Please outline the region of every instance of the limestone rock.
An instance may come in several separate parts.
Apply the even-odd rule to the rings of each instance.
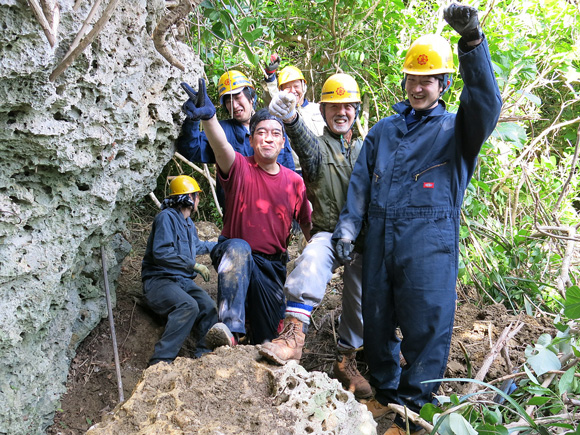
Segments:
[[[54,83],[47,78],[63,58],[94,2],[58,1],[60,20],[56,45],[51,47],[26,1],[2,0],[0,4],[0,102],[0,313],[0,433],[21,434],[42,433],[50,423],[64,389],[70,361],[78,344],[106,314],[99,247],[105,244],[113,297],[120,262],[131,248],[122,236],[131,206],[155,187],[157,176],[171,157],[180,122],[180,107],[186,97],[178,86],[181,81],[196,82],[202,70],[199,61],[185,45],[168,39],[176,55],[186,66],[186,74],[172,66],[155,50],[150,36],[159,18],[166,12],[162,0],[121,0],[112,18],[93,42]],[[103,2],[97,18],[108,2]]]
[[[338,381],[331,379],[324,373],[308,371],[293,361],[282,367],[272,366],[263,361],[254,346],[238,346],[234,348],[223,347],[198,359],[177,358],[173,364],[160,363],[146,370],[143,379],[139,382],[130,398],[118,406],[100,423],[89,429],[86,435],[141,434],[160,433],[173,435],[184,434],[304,434],[308,433],[362,435],[376,433],[376,424],[364,405],[357,402],[352,394],[344,390]]]

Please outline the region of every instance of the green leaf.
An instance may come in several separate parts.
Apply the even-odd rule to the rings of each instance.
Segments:
[[[442,409],[436,406],[431,403],[427,403],[421,408],[420,412],[420,416],[425,420],[431,422],[433,422],[433,418],[435,414],[442,413]]]
[[[527,358],[527,362],[532,368],[537,376],[539,376],[551,370],[558,370],[561,368],[561,364],[558,358],[548,347],[551,343],[551,337],[547,334],[542,334],[533,348],[531,346],[527,346],[525,353]]]
[[[539,406],[543,405],[553,399],[551,397],[547,397],[537,396],[538,397],[533,397],[528,400],[527,405],[534,405]]]
[[[460,401],[457,395],[453,393],[453,394],[450,395],[450,400],[453,405],[459,405],[460,403]]]
[[[264,32],[262,27],[259,27],[251,32],[252,36],[254,41],[262,37],[262,36]]]
[[[487,183],[474,179],[471,180],[472,183],[486,192],[490,192],[491,190],[491,188]]]
[[[560,395],[567,393],[572,393],[574,389],[574,383],[575,367],[572,367],[566,371],[561,377],[558,384],[558,390]]]
[[[580,319],[580,287],[576,286],[571,286],[566,291],[566,297],[565,304],[564,313],[568,318],[573,319]]]
[[[513,122],[508,122],[504,123],[499,123],[494,131],[493,136],[505,141],[511,142],[521,147],[527,140],[527,135],[525,129],[520,125]]]
[[[533,94],[528,92],[522,92],[521,90],[517,90],[516,93],[522,95],[529,100],[538,107],[541,106],[542,102],[540,98]]]
[[[480,435],[508,435],[509,433],[506,427],[499,425],[484,424],[484,425],[477,426],[477,433]]]
[[[544,426],[540,425],[538,425],[537,429],[540,434],[541,435],[551,435],[550,431]]]
[[[489,425],[495,425],[501,422],[502,421],[502,417],[500,412],[495,410],[492,410],[488,408],[484,408],[483,411],[483,418],[485,423]]]
[[[255,38],[254,38],[252,33],[250,32],[246,32],[242,33],[242,38],[248,42],[250,44],[254,42]]]
[[[442,421],[437,432],[442,435],[477,435],[478,433],[468,421],[462,416],[459,414],[453,413],[447,415]],[[434,416],[434,422],[437,423],[439,416],[438,414]]]
[[[548,388],[543,387],[539,385],[529,384],[524,387],[524,388],[527,393],[534,395],[545,395],[550,396],[552,395],[552,391]]]

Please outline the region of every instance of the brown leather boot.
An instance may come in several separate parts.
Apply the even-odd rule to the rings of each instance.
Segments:
[[[353,393],[358,398],[367,398],[372,396],[372,390],[369,383],[360,373],[357,368],[356,359],[356,350],[349,350],[347,351],[339,351],[337,355],[337,359],[334,363],[333,368],[334,377],[340,381],[345,389]]]
[[[259,348],[259,353],[267,359],[276,363],[283,365],[292,360],[299,362],[301,357],[305,339],[304,324],[299,320],[290,316],[285,318],[284,323],[284,329],[277,338],[270,342],[265,343]]]

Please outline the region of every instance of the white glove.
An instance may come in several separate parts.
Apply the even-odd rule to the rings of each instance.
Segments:
[[[296,98],[294,94],[285,91],[281,91],[274,96],[269,106],[269,111],[272,115],[276,116],[281,119],[285,122],[290,122],[295,118],[296,114]]]
[[[205,265],[198,263],[197,262],[194,266],[194,271],[201,275],[205,282],[208,282],[210,279],[210,274],[209,270]]]

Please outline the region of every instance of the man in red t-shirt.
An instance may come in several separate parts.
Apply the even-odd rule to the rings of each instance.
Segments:
[[[250,120],[250,144],[255,152],[253,156],[245,157],[236,152],[228,142],[224,132],[215,115],[215,107],[205,92],[205,82],[200,78],[198,94],[186,84],[182,84],[194,104],[193,114],[200,119],[218,165],[218,177],[225,191],[227,212],[218,245],[211,252],[212,263],[218,272],[218,317],[220,322],[210,329],[206,338],[206,345],[214,348],[220,345],[235,344],[244,335],[250,344],[259,344],[277,337],[277,326],[284,317],[285,303],[283,288],[286,278],[287,246],[293,219],[297,220],[308,240],[311,226],[311,212],[302,178],[292,171],[278,164],[276,160],[284,144],[284,127],[282,121],[269,113],[267,109],[259,110]]]

